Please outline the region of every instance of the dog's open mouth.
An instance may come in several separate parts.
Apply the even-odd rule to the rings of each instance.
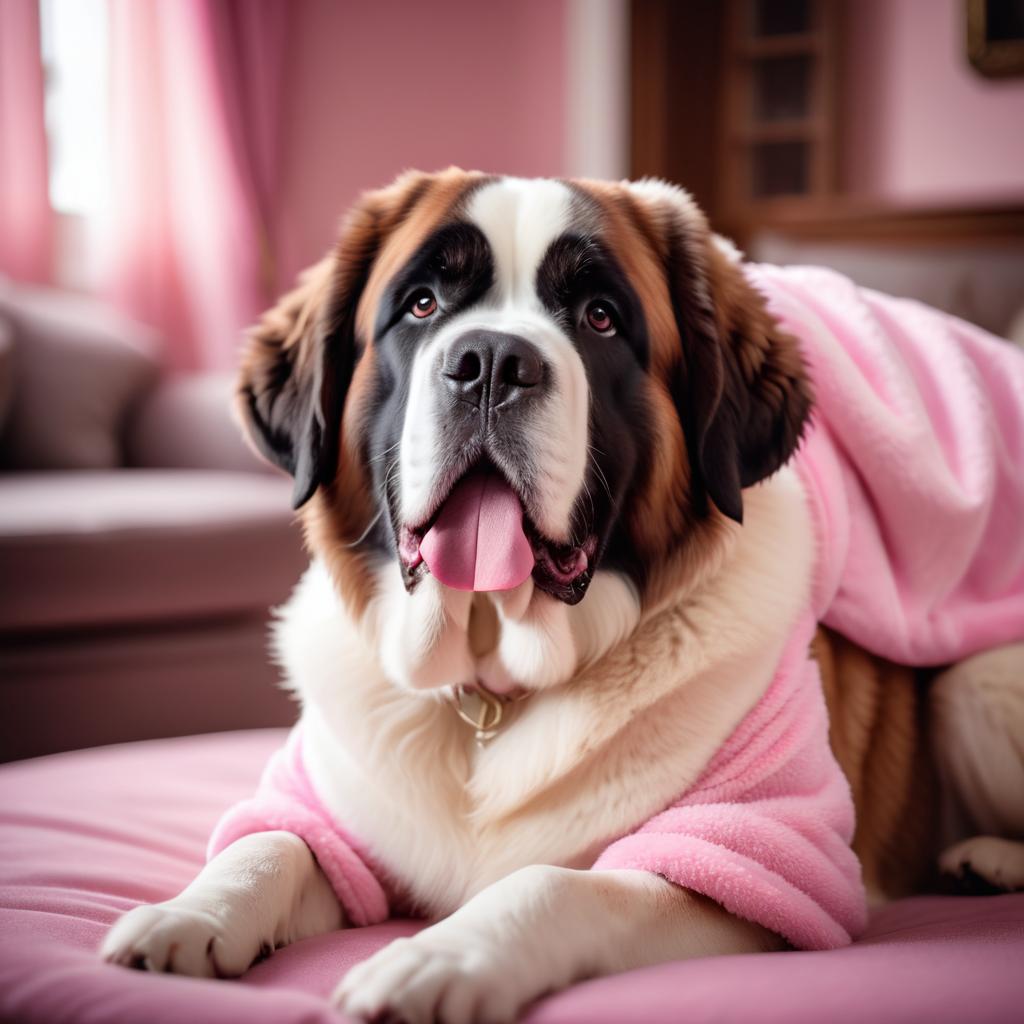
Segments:
[[[536,585],[557,598],[572,604],[581,599],[589,583],[591,562],[597,538],[590,538],[581,546],[558,544],[543,537],[524,510],[524,503],[505,477],[489,463],[482,463],[457,480],[432,517],[420,527],[402,527],[399,539],[399,554],[409,579],[426,570],[446,586],[465,591],[491,592],[513,590],[532,575]]]

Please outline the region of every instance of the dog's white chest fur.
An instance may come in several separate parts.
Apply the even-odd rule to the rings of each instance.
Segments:
[[[797,475],[787,469],[748,493],[746,525],[736,535],[722,568],[696,591],[641,621],[635,632],[561,686],[536,693],[513,709],[507,725],[482,751],[477,749],[470,730],[441,695],[400,689],[387,679],[370,645],[349,618],[322,565],[314,563],[283,610],[275,639],[288,682],[302,700],[305,761],[316,789],[332,814],[363,842],[406,895],[411,908],[434,916],[448,914],[490,883],[529,863],[587,867],[606,845],[662,809],[694,783],[712,755],[767,688],[789,629],[807,598],[812,561],[811,527]],[[598,587],[585,601],[600,600]]]

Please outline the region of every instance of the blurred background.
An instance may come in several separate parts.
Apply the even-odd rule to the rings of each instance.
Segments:
[[[247,453],[230,418],[231,375],[242,329],[331,244],[340,215],[361,190],[385,183],[405,168],[437,169],[452,164],[518,175],[663,176],[690,187],[717,227],[759,260],[830,264],[866,285],[924,300],[1006,336],[1024,337],[1024,0],[52,0],[0,1],[0,760],[129,739],[286,723],[295,715],[265,650],[268,609],[284,599],[305,564],[286,482]]]

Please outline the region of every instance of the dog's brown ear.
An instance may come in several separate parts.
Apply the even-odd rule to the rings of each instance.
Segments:
[[[335,271],[335,258],[332,254],[303,273],[296,288],[282,298],[248,333],[239,379],[237,408],[247,436],[259,453],[294,477],[293,507],[298,508],[312,495],[323,476],[330,454],[326,442],[337,414],[335,407],[346,382],[328,366],[334,362],[333,351],[344,339],[331,338],[325,314]]]
[[[768,313],[763,299],[744,276],[739,256],[729,244],[711,234],[704,217],[686,192],[659,182],[645,182],[636,187],[644,200],[654,206],[656,223],[664,239],[664,258],[681,348],[671,387],[686,438],[696,508],[706,507],[705,494],[725,516],[742,523],[742,489],[770,476],[787,461],[798,445],[811,406],[811,389],[796,340],[784,332]]]
[[[810,410],[810,386],[796,339],[783,332],[766,310],[764,300],[746,279],[739,264],[709,237],[706,246],[704,302],[711,301],[702,313],[684,290],[677,300],[677,321],[684,336],[683,380],[680,389],[684,415],[690,417],[691,459],[698,468],[706,492],[722,513],[740,523],[743,511],[741,490],[770,476],[786,462],[797,448]]]
[[[336,250],[301,275],[297,287],[281,299],[248,333],[239,379],[237,407],[249,439],[265,458],[294,476],[293,506],[299,509],[336,470],[342,409],[357,357],[356,308],[382,240],[382,206],[389,197],[383,192],[369,194],[347,215]]]

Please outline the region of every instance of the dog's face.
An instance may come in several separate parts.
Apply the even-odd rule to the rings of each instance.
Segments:
[[[499,681],[472,652],[472,593],[492,593],[502,627],[528,623],[552,645],[573,645],[565,607],[581,603],[596,578],[613,574],[640,605],[667,564],[724,519],[742,519],[742,489],[775,472],[796,445],[809,402],[796,344],[777,331],[726,249],[717,243],[685,193],[657,182],[611,184],[495,178],[453,170],[436,175],[406,175],[388,189],[367,195],[348,218],[337,248],[253,330],[242,374],[241,407],[251,436],[264,455],[294,475],[296,505],[306,505],[306,531],[358,615],[378,597],[416,635],[412,642],[390,638],[417,650],[410,663],[427,661],[453,632],[466,638],[459,655],[445,654],[433,669],[391,672],[413,686],[471,682],[484,671],[493,686],[537,684],[505,665]],[[398,607],[398,579],[415,614]]]

